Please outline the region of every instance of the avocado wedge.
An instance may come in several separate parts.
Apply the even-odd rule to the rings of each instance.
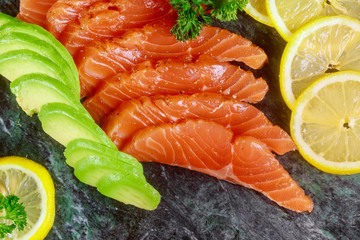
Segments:
[[[63,45],[53,36],[47,31],[41,27],[36,25],[23,22],[19,21],[13,21],[5,24],[0,27],[0,37],[11,34],[16,32],[18,33],[22,33],[30,35],[46,42],[52,46],[67,63],[74,75],[74,77],[70,79],[73,81],[71,85],[75,87],[74,89],[77,94],[80,98],[80,92],[79,79],[77,69],[72,57]]]
[[[65,155],[67,164],[73,167],[75,167],[78,161],[83,158],[90,156],[107,157],[120,164],[125,164],[130,165],[135,168],[142,173],[143,169],[142,165],[138,162],[139,161],[132,156],[114,149],[108,147],[108,146],[86,139],[75,139],[68,144],[65,150],[64,155]]]
[[[126,175],[133,174],[140,176],[145,180],[142,172],[137,172],[137,169],[131,165],[117,161],[115,161],[109,157],[103,156],[86,156],[78,161],[74,169],[74,173],[77,178],[81,181],[91,186],[96,186],[99,180],[104,176],[113,173],[118,173]]]
[[[142,172],[139,172],[138,169],[131,165],[119,162],[105,156],[87,156],[77,161],[74,172],[75,176],[81,181],[92,186],[96,186],[99,192],[108,197],[110,197],[126,204],[130,204],[147,210],[152,210],[156,208],[160,201],[160,194],[149,184],[147,182]]]
[[[66,147],[71,140],[82,138],[91,140],[97,142],[101,143],[113,149],[117,149],[114,143],[109,139],[101,128],[91,119],[90,115],[79,111],[75,108],[63,103],[48,103],[42,107],[38,115],[42,125],[43,130],[57,141]]]
[[[59,66],[67,77],[68,78],[73,80],[69,82],[71,88],[77,89],[79,87],[74,84],[77,79],[74,73],[71,69],[67,62],[61,56],[52,45],[31,35],[17,32],[12,33],[3,35],[0,38],[0,54],[11,51],[16,50],[20,50],[27,49],[35,52],[49,59]],[[79,83],[76,84],[79,85]]]
[[[30,74],[27,74],[20,77],[13,81],[10,85],[11,91],[16,97],[17,101],[20,106],[27,114],[31,116],[35,113],[38,113],[43,105],[53,102],[58,102],[66,104],[85,112],[86,111],[83,107],[80,102],[75,100],[71,92],[70,88],[63,83],[56,79],[44,74],[38,73],[34,73]]]
[[[16,18],[10,16],[6,14],[0,12],[0,26],[1,26],[9,22],[19,22],[21,21]]]
[[[45,74],[58,80],[62,82],[66,85],[71,86],[71,80],[65,75],[60,66],[56,64],[49,59],[33,51],[25,49],[26,50],[15,50],[4,53],[0,55],[0,74],[12,81],[24,75],[32,73],[40,73]],[[77,92],[71,88],[75,100]]]
[[[116,173],[108,174],[103,176],[97,183],[97,188],[100,193],[106,196],[117,200],[126,204],[130,204],[143,209],[149,210],[153,210],[157,207],[160,202],[161,197],[157,190],[155,189],[141,177],[134,174],[125,174],[118,172]]]

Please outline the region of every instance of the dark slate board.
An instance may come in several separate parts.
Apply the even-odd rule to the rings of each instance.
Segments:
[[[56,189],[56,217],[54,225],[46,239],[107,239],[254,239],[258,240],[265,239],[360,239],[360,175],[339,176],[323,173],[311,166],[296,152],[276,157],[291,175],[314,201],[314,209],[312,213],[295,213],[280,207],[257,192],[202,174],[180,168],[151,163],[143,164],[146,178],[163,196],[158,208],[153,211],[146,211],[114,201],[101,195],[93,188],[81,183],[74,177],[72,168],[65,164],[63,153],[64,148],[44,133],[36,116],[29,117],[21,111],[9,89],[7,80],[0,78],[0,156],[14,155],[23,156],[37,161],[48,169],[54,181]],[[270,120],[288,131],[290,114],[281,97],[278,82],[279,63],[285,43],[273,29],[256,22],[241,12],[238,21],[225,24],[214,23],[233,32],[241,34],[263,48],[269,56],[269,64],[254,74],[265,77],[271,89],[265,99],[256,106],[265,112]],[[0,0],[0,11],[15,16],[19,3],[8,0]]]

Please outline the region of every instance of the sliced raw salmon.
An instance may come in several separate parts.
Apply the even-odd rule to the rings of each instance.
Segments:
[[[122,45],[129,48],[138,48],[145,52],[147,56],[167,58],[175,57],[181,55],[186,56],[197,57],[202,54],[206,54],[214,57],[220,61],[232,61],[243,62],[248,66],[255,69],[261,68],[267,60],[267,57],[265,53],[260,47],[256,46],[250,41],[237,34],[231,32],[227,30],[210,26],[204,26],[199,36],[194,40],[184,42],[178,41],[176,39],[170,32],[172,25],[166,24],[156,24],[154,25],[148,25],[140,30],[129,31],[122,39]]]
[[[103,81],[120,73],[129,72],[141,62],[145,59],[144,54],[140,50],[121,48],[114,42],[108,40],[104,40],[103,44],[99,44],[92,47],[85,47],[84,50],[80,50],[74,59],[78,69],[81,89],[81,96],[86,97],[92,95],[94,91]],[[109,50],[102,49],[103,45]]]
[[[51,6],[58,0],[35,0],[37,1],[31,0],[21,0],[20,3],[20,7],[19,12],[17,16],[17,18],[23,21],[41,26],[43,27],[46,19],[46,15]]]
[[[249,104],[233,99],[227,99],[220,94],[202,93],[191,95],[180,95],[147,97],[143,97],[125,102],[111,114],[106,119],[102,127],[107,134],[119,149],[138,131],[148,127],[165,123],[178,123],[187,119],[201,119],[209,121],[213,121],[233,131],[235,135],[243,135],[252,136],[264,142],[270,149],[278,154],[284,154],[289,151],[296,149],[296,146],[288,134],[278,126],[274,126],[261,111]]]
[[[134,28],[139,28],[149,23],[163,19],[167,19],[173,25],[176,16],[175,12],[167,0],[148,0],[144,1],[136,0],[114,0],[112,1],[98,2],[94,4],[89,8],[82,11],[78,20],[71,22],[64,30],[59,39],[73,56],[78,50],[92,41],[104,38],[111,38],[115,36],[121,36],[126,30]]]
[[[81,84],[96,87],[99,82],[116,74],[123,71],[130,71],[138,64],[146,60],[156,61],[161,59],[182,57],[183,58],[195,59],[204,54],[211,55],[221,62],[228,61],[242,61],[252,67],[257,68],[261,67],[267,59],[267,57],[263,50],[255,46],[248,40],[238,35],[222,29],[214,27],[204,27],[200,36],[195,40],[184,42],[177,41],[174,36],[169,33],[170,27],[168,24],[153,24],[145,26],[141,29],[131,30],[126,33],[123,38],[115,38],[110,41],[108,40],[94,42],[92,45],[84,48],[75,57],[78,68]],[[83,96],[87,96],[86,88],[85,90]]]
[[[202,55],[197,61],[185,63],[183,61],[171,59],[157,62],[153,64],[149,62],[145,62],[138,66],[137,70],[130,74],[119,74],[105,81],[95,94],[90,97],[84,102],[84,106],[92,116],[96,122],[100,123],[103,117],[107,115],[117,107],[124,101],[142,96],[150,96],[160,94],[177,94],[182,93],[187,94],[191,94],[199,92],[209,92],[220,93],[225,96],[231,96],[232,98],[249,102],[254,103],[261,101],[264,97],[268,89],[266,81],[261,78],[255,79],[254,75],[249,71],[245,71],[236,66],[226,62],[219,62],[208,56]],[[94,89],[96,86],[84,86],[83,89]]]
[[[68,24],[78,19],[81,12],[85,9],[87,9],[92,5],[97,2],[101,2],[106,0],[58,0],[50,7],[46,15],[45,28],[57,38],[58,38]]]
[[[164,124],[157,126],[147,128],[138,132],[133,138],[130,143],[123,148],[123,151],[135,157],[140,161],[147,162],[152,161],[186,168],[197,171],[253,189],[260,192],[281,206],[288,209],[299,212],[306,211],[311,212],[313,208],[313,202],[284,169],[273,155],[262,142],[253,137],[245,136],[240,136],[233,139],[233,132],[216,123],[199,120],[189,120],[179,124]]]

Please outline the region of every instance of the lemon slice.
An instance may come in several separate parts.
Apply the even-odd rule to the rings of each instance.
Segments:
[[[45,238],[52,226],[54,221],[55,211],[55,206],[54,185],[50,175],[46,169],[40,165],[32,161],[25,158],[12,156],[0,158],[0,191],[4,196],[13,195],[17,196],[25,208],[27,215],[27,224],[22,232],[15,228],[12,233],[7,235],[6,239],[27,239],[40,240]],[[5,222],[3,223],[10,224]]]
[[[360,19],[360,4],[359,0],[266,0],[266,6],[269,17],[273,23],[273,24],[282,37],[287,41],[294,32],[302,26],[318,18],[323,16],[344,15],[359,19]]]
[[[267,13],[265,2],[265,0],[248,0],[248,2],[244,8],[244,11],[248,14],[253,18],[258,21],[264,24],[269,26],[273,26],[272,22]]]
[[[285,48],[280,65],[280,85],[281,93],[288,107],[292,109],[298,96],[312,83],[317,79],[331,72],[345,70],[349,70],[360,71],[360,21],[346,16],[333,16],[331,17],[323,17],[301,28],[293,35]]]
[[[350,71],[344,71],[331,74],[321,78],[304,91],[298,99],[292,112],[290,126],[291,134],[303,157],[310,163],[319,169],[325,172],[337,174],[351,174],[360,172],[360,76],[360,72]]]

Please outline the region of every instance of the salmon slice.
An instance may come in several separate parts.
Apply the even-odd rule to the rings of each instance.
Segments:
[[[199,93],[200,94],[188,95],[158,96],[152,97],[142,97],[125,102],[117,109],[106,118],[102,127],[106,133],[117,146],[120,149],[138,131],[148,127],[165,123],[170,123],[174,124],[189,119],[201,119],[215,122],[233,131],[235,135],[243,135],[252,136],[260,140],[268,146],[270,150],[280,154],[284,154],[289,151],[296,149],[296,146],[288,134],[278,126],[274,126],[261,111],[249,104],[232,99],[227,99],[221,95],[217,94]]]
[[[288,209],[299,212],[306,211],[311,212],[313,208],[313,204],[312,199],[305,195],[304,190],[296,183],[262,142],[253,137],[247,136],[242,136],[236,137],[233,141],[233,134],[231,130],[225,128],[217,123],[200,120],[189,120],[179,124],[164,124],[147,128],[138,132],[133,138],[122,150],[143,162],[158,162],[190,169],[197,171],[253,189],[263,194],[281,206]]]
[[[268,86],[265,80],[261,78],[255,79],[254,75],[249,71],[245,71],[236,66],[226,62],[221,63],[206,55],[202,55],[197,61],[185,63],[182,61],[173,59],[169,60],[159,61],[153,64],[149,62],[145,62],[139,65],[137,70],[130,74],[119,74],[105,81],[103,86],[99,87],[97,92],[86,100],[83,105],[92,116],[97,123],[101,123],[103,117],[107,115],[118,107],[124,101],[142,96],[150,96],[160,94],[177,94],[182,93],[187,94],[191,94],[199,92],[209,92],[220,93],[225,96],[230,96],[236,99],[254,103],[261,101],[268,90]],[[96,86],[84,86],[83,89],[94,89]]]
[[[19,14],[18,12],[17,18],[23,21],[41,26],[43,27],[46,19],[46,15],[49,9],[57,0],[35,0],[37,1],[31,0],[22,0],[20,1],[20,5]]]
[[[91,7],[82,11],[79,18],[75,21],[71,22],[64,30],[59,39],[71,54],[74,55],[78,50],[94,40],[98,40],[104,38],[111,38],[115,36],[121,36],[126,30],[134,28],[139,28],[149,23],[163,19],[172,19],[171,24],[174,24],[176,15],[175,12],[167,0],[149,0],[145,1],[135,0],[114,0],[112,1],[107,1],[94,3]]]
[[[155,57],[162,56],[162,58],[168,58],[175,57],[180,55],[185,56],[197,57],[202,54],[206,54],[214,57],[220,61],[233,61],[242,62],[254,69],[259,69],[267,61],[267,57],[265,53],[261,48],[256,46],[250,41],[237,34],[232,33],[227,30],[210,26],[204,26],[199,36],[194,40],[184,42],[178,41],[176,39],[170,32],[172,25],[167,24],[159,25],[146,25],[143,29],[130,31],[123,37],[122,44],[127,47],[138,48],[145,52],[147,56]]]
[[[144,55],[140,50],[121,48],[116,43],[106,39],[103,44],[96,45],[93,47],[86,47],[78,52],[74,59],[78,69],[81,89],[81,97],[87,97],[92,95],[97,87],[105,80],[118,74],[126,72],[130,72],[141,62],[145,59]],[[108,50],[102,49],[103,45]]]
[[[184,42],[177,41],[170,33],[170,25],[166,24],[157,24],[147,25],[141,29],[130,30],[122,36],[124,38],[114,38],[111,40],[97,41],[88,46],[83,48],[74,58],[78,68],[81,84],[96,87],[98,83],[121,72],[130,71],[138,64],[146,60],[155,61],[170,58],[195,59],[204,54],[210,55],[220,62],[233,61],[242,61],[254,68],[259,68],[267,61],[267,57],[263,50],[255,46],[248,40],[238,35],[222,29],[214,27],[204,27],[200,36],[195,40]],[[83,96],[89,96],[85,89]]]
[[[81,12],[85,9],[87,9],[92,5],[97,2],[101,2],[104,0],[58,0],[50,7],[46,15],[45,28],[57,38],[58,38],[68,24],[78,19]]]

